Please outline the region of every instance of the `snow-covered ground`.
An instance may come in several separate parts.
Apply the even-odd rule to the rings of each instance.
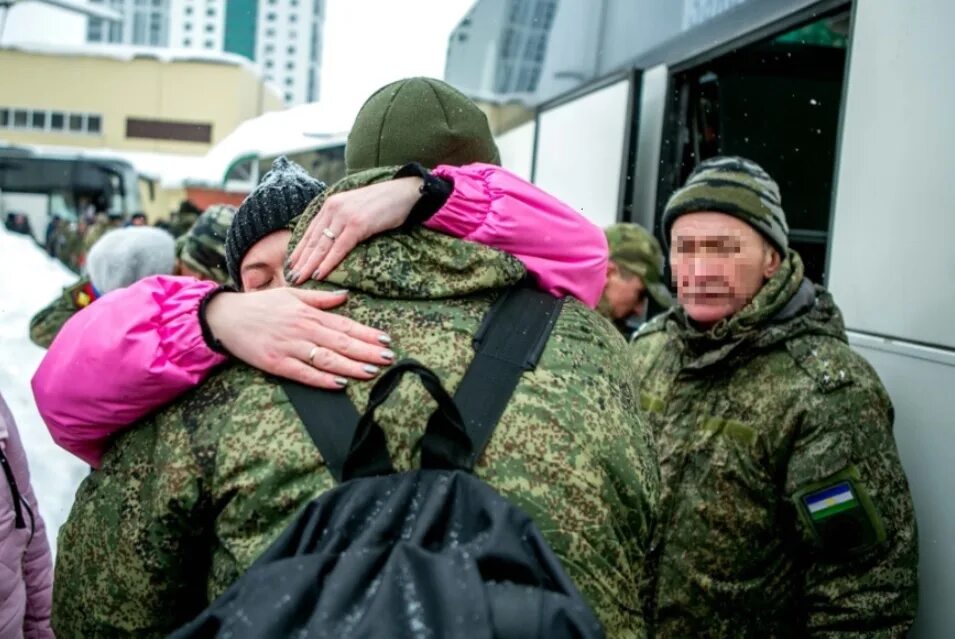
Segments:
[[[38,499],[41,513],[46,523],[51,544],[55,549],[56,533],[69,514],[77,486],[89,471],[89,467],[54,444],[37,411],[30,387],[30,380],[45,351],[30,342],[28,332],[29,321],[33,314],[47,305],[76,278],[66,267],[50,257],[27,236],[11,233],[0,225],[0,390],[14,417],[29,459],[32,484]]]

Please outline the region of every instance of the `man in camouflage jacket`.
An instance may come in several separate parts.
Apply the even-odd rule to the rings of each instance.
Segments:
[[[236,363],[211,376],[200,387],[120,437],[79,490],[74,508],[60,535],[54,598],[54,624],[58,637],[162,636],[192,617],[245,571],[306,503],[334,486],[334,481],[278,381],[258,371]],[[641,591],[645,553],[653,523],[659,486],[652,441],[638,419],[624,342],[608,323],[578,302],[567,299],[536,371],[523,377],[475,472],[532,516],[613,637],[645,637]],[[434,370],[452,393],[473,357],[472,337],[494,298],[525,276],[524,266],[508,254],[418,228],[390,233],[360,245],[321,285],[311,280],[306,286],[344,288],[352,291],[342,312],[359,322],[388,327],[398,359],[412,356]],[[378,134],[349,156],[352,167],[377,158],[439,165],[448,150],[475,149],[471,161],[491,161],[497,155],[484,117],[471,102],[443,83],[417,79],[390,85],[373,96],[361,111],[354,129]],[[403,470],[417,465],[412,448],[434,406],[420,385],[408,379],[376,416],[385,431],[396,467]],[[365,170],[346,178],[329,193],[391,178],[398,167]],[[291,250],[324,201],[325,193],[314,200],[298,223]],[[370,383],[349,384],[348,396],[360,409],[367,403]],[[399,142],[415,152],[402,158],[391,143],[391,125],[407,137]]]
[[[892,404],[872,367],[849,348],[840,312],[828,292],[804,279],[800,255],[789,249],[777,185],[757,165],[738,158],[719,158],[704,162],[669,202],[664,218],[680,305],[645,325],[632,344],[641,414],[656,434],[663,489],[652,555],[657,567],[650,615],[659,637],[902,637],[914,619],[917,601],[917,541],[912,502],[892,434]],[[765,243],[774,271],[738,309],[728,314],[726,303],[745,278],[746,237]],[[701,220],[719,221],[722,232],[701,231]]]

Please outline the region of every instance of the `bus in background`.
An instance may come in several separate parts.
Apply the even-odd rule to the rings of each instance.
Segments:
[[[18,224],[21,229],[27,229],[39,245],[47,245],[47,230],[54,218],[59,218],[63,223],[76,224],[82,215],[103,212],[126,219],[142,209],[137,174],[129,162],[120,158],[98,157],[85,157],[82,152],[56,151],[40,151],[23,146],[4,145],[0,147],[0,217]],[[26,225],[20,224],[19,220],[26,220]]]

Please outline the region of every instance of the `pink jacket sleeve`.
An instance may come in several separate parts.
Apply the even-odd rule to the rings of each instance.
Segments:
[[[512,254],[521,261],[543,290],[558,296],[572,295],[594,309],[601,297],[606,281],[608,247],[604,232],[587,220],[573,208],[502,168],[485,164],[473,164],[462,167],[438,166],[433,173],[454,182],[454,190],[444,206],[424,224],[428,228],[491,247]]]
[[[57,444],[97,468],[110,437],[196,385],[225,358],[208,347],[203,338],[197,314],[200,301],[217,284],[186,277],[154,276],[140,281],[130,287],[109,293],[75,315],[66,323],[54,341],[33,378],[32,387],[39,411]]]

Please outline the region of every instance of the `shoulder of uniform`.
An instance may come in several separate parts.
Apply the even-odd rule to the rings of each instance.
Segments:
[[[672,311],[667,311],[656,316],[641,326],[639,330],[632,336],[630,342],[634,343],[643,338],[649,335],[663,331],[665,327],[667,319],[671,316]]]
[[[807,335],[794,338],[786,341],[786,350],[798,368],[811,379],[818,390],[823,393],[828,393],[856,383],[860,370],[856,363],[857,357],[846,343],[834,337],[823,335]]]

